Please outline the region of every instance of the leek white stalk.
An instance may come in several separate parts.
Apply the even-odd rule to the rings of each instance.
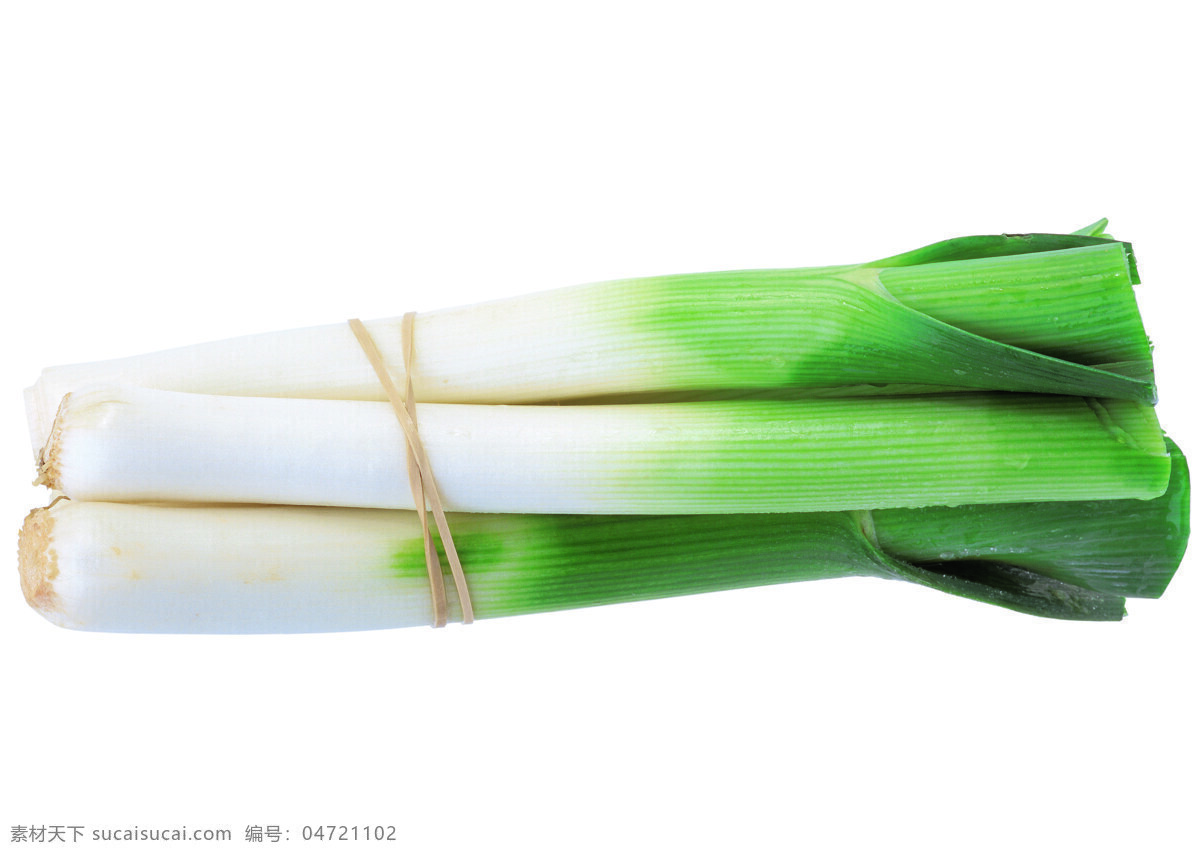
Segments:
[[[53,622],[72,629],[169,633],[277,632],[352,630],[429,624],[431,612],[429,587],[420,574],[396,575],[389,554],[396,544],[422,539],[416,516],[370,510],[256,508],[180,508],[62,501],[28,516],[20,538],[21,580],[27,602]]]
[[[1008,394],[950,394],[937,396],[600,406],[511,406],[418,404],[416,420],[447,510],[470,512],[653,514],[812,511],[1057,500],[1158,497],[1166,488],[1171,463],[1153,408],[1135,402]],[[41,481],[76,500],[258,503],[411,509],[403,436],[389,404],[372,402],[212,396],[127,387],[76,392],[65,400],[41,463]]]
[[[412,377],[418,402],[521,403],[632,395],[657,395],[869,384],[908,384],[1153,399],[1149,349],[1131,288],[1137,277],[1127,245],[1089,236],[1027,236],[961,238],[864,266],[719,272],[635,279],[578,286],[416,315]],[[382,391],[348,327],[338,324],[251,336],[115,360],[48,368],[25,395],[34,452],[42,446],[63,395],[94,384],[130,384],[176,391],[236,395],[381,401]],[[399,318],[371,321],[367,326],[395,375],[401,368]]]

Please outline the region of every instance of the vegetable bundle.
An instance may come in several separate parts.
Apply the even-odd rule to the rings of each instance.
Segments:
[[[57,624],[80,629],[167,632],[296,632],[396,627],[430,622],[430,571],[461,557],[474,614],[481,618],[817,578],[864,575],[903,580],[1044,617],[1119,620],[1127,597],[1159,597],[1182,559],[1189,527],[1187,462],[1157,422],[1150,350],[1133,294],[1137,273],[1130,247],[1103,234],[1103,222],[1073,235],[975,235],[858,266],[680,275],[582,286],[418,315],[406,344],[399,319],[367,323],[390,375],[410,381],[412,414],[453,535],[453,547],[423,529],[409,481],[410,452],[397,417],[350,327],[345,324],[247,337],[112,361],[47,369],[25,398],[40,480],[59,498],[28,516],[20,538],[21,581],[28,602]]]

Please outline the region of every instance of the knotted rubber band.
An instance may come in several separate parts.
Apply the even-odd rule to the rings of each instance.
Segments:
[[[406,470],[415,507],[420,519],[427,569],[430,585],[435,627],[442,627],[446,624],[448,610],[442,568],[429,524],[423,485],[412,448],[406,442]],[[402,359],[405,370],[405,384],[404,399],[405,409],[416,429],[416,408],[411,373],[408,368],[413,365],[412,323],[415,313],[410,312],[403,316],[401,326]]]
[[[402,318],[401,331],[406,393],[402,396],[386,366],[373,338],[359,319],[350,319],[348,323],[376,374],[394,411],[406,440],[407,452],[406,458],[410,487],[421,523],[431,591],[435,628],[446,625],[448,608],[441,566],[427,518],[426,501],[433,516],[450,566],[461,608],[463,624],[473,622],[474,615],[464,572],[448,526],[443,505],[433,477],[431,466],[417,430],[411,371],[413,352],[413,321],[416,313],[408,312]]]

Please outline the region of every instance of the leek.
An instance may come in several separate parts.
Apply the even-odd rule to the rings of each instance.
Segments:
[[[1137,275],[1129,245],[1090,235],[1004,235],[956,239],[872,263],[819,268],[733,271],[654,277],[576,286],[475,305],[420,313],[416,318],[413,384],[418,401],[462,403],[526,403],[631,395],[672,397],[716,391],[803,389],[859,384],[900,384],[1154,400],[1149,348],[1132,292]],[[121,359],[49,368],[25,394],[33,449],[43,446],[62,396],[88,385],[129,384],[183,392],[235,395],[364,400],[382,400],[380,388],[347,325],[339,324],[251,336]],[[395,375],[401,369],[399,318],[367,323]]]
[[[1129,401],[994,393],[932,396],[592,406],[514,406],[423,404],[416,407],[421,435],[447,510],[470,512],[685,514],[739,512],[806,512],[893,507],[1158,497],[1166,489],[1171,463],[1153,407]],[[385,403],[219,396],[129,388],[85,390],[66,398],[41,461],[41,481],[75,500],[285,504],[411,509],[404,440],[391,408]]]
[[[1066,619],[1115,620],[1124,616],[1124,595],[1159,593],[1180,561],[1187,538],[1187,473],[1181,453],[1171,446],[1174,463],[1169,489],[1157,500],[1031,504],[1014,515],[1008,506],[981,506],[955,524],[932,509],[905,512],[906,544],[884,541],[881,513],[847,511],[800,514],[693,516],[597,516],[453,515],[454,538],[467,570],[476,616],[489,618],[795,581],[854,576],[902,580],[1039,616]],[[429,624],[430,606],[421,533],[414,512],[293,507],[181,507],[66,501],[30,513],[20,536],[21,582],[29,604],[58,625],[83,630],[170,633],[265,633],[362,630]],[[1108,559],[1106,577],[1125,563],[1123,592],[1094,591],[1077,574],[1079,552]],[[1023,544],[1027,533],[1042,546],[1033,568],[1006,553],[998,560],[989,528],[1005,543]],[[922,543],[930,540],[954,543],[956,561],[925,562]],[[1065,530],[1053,544],[1042,538],[1048,515]]]

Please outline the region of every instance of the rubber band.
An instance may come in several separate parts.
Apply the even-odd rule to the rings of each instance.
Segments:
[[[417,429],[411,370],[413,359],[413,321],[416,313],[408,312],[402,318],[401,330],[405,391],[401,393],[386,366],[373,338],[359,319],[350,319],[348,323],[376,374],[395,413],[407,444],[407,465],[410,487],[421,524],[433,606],[434,627],[443,627],[447,622],[448,607],[441,565],[428,521],[426,505],[432,514],[450,566],[461,609],[463,624],[469,624],[475,618],[464,572],[448,526],[443,505],[433,477],[432,470]]]

